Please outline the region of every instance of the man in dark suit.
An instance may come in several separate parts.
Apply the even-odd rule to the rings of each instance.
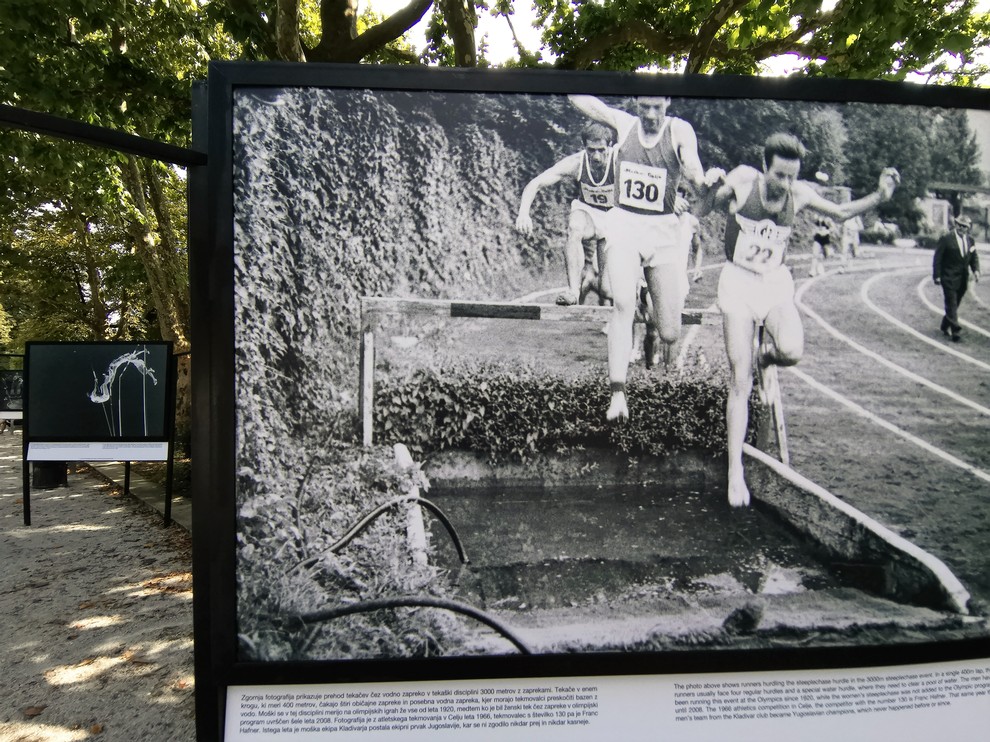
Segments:
[[[951,335],[952,340],[956,342],[960,341],[960,326],[957,314],[959,305],[967,290],[970,270],[975,280],[979,281],[979,261],[974,242],[970,234],[971,220],[963,214],[954,219],[954,230],[946,234],[938,240],[933,263],[933,280],[936,285],[941,285],[943,291],[945,312],[941,325],[941,331],[947,336]]]

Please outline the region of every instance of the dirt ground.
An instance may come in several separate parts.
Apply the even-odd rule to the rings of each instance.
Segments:
[[[122,741],[194,739],[191,540],[178,526],[163,528],[161,517],[132,497],[126,497],[90,470],[70,469],[67,487],[31,491],[32,526],[23,524],[21,471],[21,434],[0,434],[0,608],[4,637],[0,654],[0,740],[7,742],[66,742],[91,739]]]

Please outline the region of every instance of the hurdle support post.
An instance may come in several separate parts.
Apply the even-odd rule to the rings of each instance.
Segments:
[[[375,336],[373,316],[368,312],[366,305],[367,298],[361,298],[361,327],[359,385],[359,412],[362,428],[362,444],[367,447],[372,445],[373,441],[374,376],[375,358]]]

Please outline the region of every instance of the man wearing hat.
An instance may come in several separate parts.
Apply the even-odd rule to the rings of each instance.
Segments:
[[[941,332],[956,342],[960,341],[961,328],[957,315],[959,305],[967,290],[969,274],[971,270],[975,280],[979,281],[979,261],[975,245],[970,233],[972,223],[969,217],[961,215],[954,219],[954,230],[941,237],[937,243],[933,264],[933,279],[935,284],[941,286],[943,291],[945,312],[941,325]]]

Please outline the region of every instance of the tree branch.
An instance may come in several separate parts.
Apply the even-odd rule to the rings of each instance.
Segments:
[[[475,40],[475,29],[477,21],[472,0],[440,0],[441,8],[447,23],[447,28],[453,42],[455,54],[455,62],[458,67],[474,67],[477,63],[477,50]]]
[[[686,72],[691,73],[700,73],[703,69],[710,56],[710,50],[716,36],[731,16],[748,4],[749,0],[720,0],[712,9],[708,16],[702,23],[699,29],[697,37],[689,52]]]
[[[335,37],[328,36],[328,21],[325,15],[329,0],[324,0],[323,9],[323,35],[319,44],[308,54],[310,61],[329,62],[358,62],[366,55],[400,37],[420,20],[433,4],[433,0],[414,0],[400,10],[355,38],[351,37],[345,40],[339,35]]]
[[[562,58],[556,66],[563,68],[584,69],[589,68],[612,48],[623,44],[638,43],[653,53],[659,55],[668,55],[688,52],[695,38],[693,34],[674,36],[657,30],[649,24],[640,20],[630,20],[605,33],[590,38],[571,55],[570,59]]]
[[[807,59],[817,54],[815,49],[810,45],[800,41],[804,36],[818,28],[831,22],[834,15],[831,11],[802,18],[797,28],[784,37],[768,40],[745,49],[730,48],[723,41],[713,40],[709,53],[709,59],[717,59],[723,61],[731,61],[748,58],[760,61],[783,54],[793,53]]]

